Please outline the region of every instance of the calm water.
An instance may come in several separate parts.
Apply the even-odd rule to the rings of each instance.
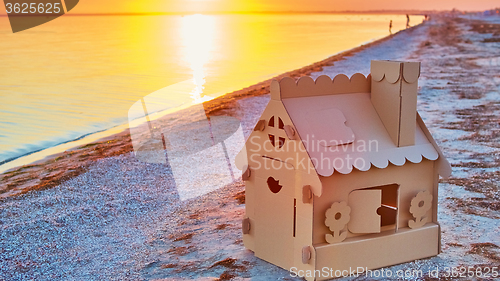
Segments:
[[[336,53],[388,35],[388,23],[393,19],[393,32],[405,27],[405,15],[370,15],[292,14],[288,15],[254,14],[248,15],[133,16],[87,16],[77,17],[65,16],[47,24],[13,35],[6,17],[0,17],[0,162],[80,137],[87,134],[127,123],[127,112],[131,105],[143,96],[172,84],[191,79],[198,89],[193,98],[198,100],[219,95],[251,85],[273,76],[326,58]],[[422,18],[414,16],[411,24],[420,23]]]

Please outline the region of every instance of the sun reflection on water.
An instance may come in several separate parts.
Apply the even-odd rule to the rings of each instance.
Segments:
[[[215,46],[215,40],[217,28],[216,18],[212,16],[197,14],[182,17],[181,22],[180,35],[182,39],[182,46],[183,60],[188,63],[193,73],[193,82],[195,87],[190,95],[193,99],[193,103],[200,103],[214,98],[203,94],[206,74],[205,73],[206,64],[210,62],[213,58],[213,54]]]

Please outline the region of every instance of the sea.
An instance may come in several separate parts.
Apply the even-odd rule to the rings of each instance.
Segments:
[[[129,109],[136,101],[160,89],[188,81],[195,85],[195,91],[188,94],[194,104],[258,83],[277,75],[327,58],[338,53],[389,35],[389,24],[392,19],[392,33],[406,28],[406,16],[386,14],[332,14],[328,13],[286,14],[259,13],[255,14],[127,15],[65,15],[46,24],[13,34],[7,17],[0,17],[0,166],[19,158],[62,145],[68,145],[87,136],[127,127]],[[422,23],[423,16],[411,16],[410,25]]]

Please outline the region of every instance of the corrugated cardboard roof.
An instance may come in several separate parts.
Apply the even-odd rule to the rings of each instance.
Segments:
[[[409,161],[413,163],[420,163],[423,158],[430,160],[438,159],[440,152],[426,135],[427,130],[422,122],[417,122],[414,146],[397,147],[391,139],[370,100],[370,93],[349,93],[341,94],[288,98],[282,100],[313,163],[318,174],[324,176],[331,176],[335,171],[345,174],[351,173],[353,167],[362,171],[367,171],[373,166],[380,168],[388,167],[389,163],[400,166]],[[354,137],[351,143],[345,140],[345,133],[340,135],[330,134],[330,142],[325,146],[325,133],[339,126],[339,120],[329,120],[326,113],[324,119],[317,118],[318,112],[336,112],[341,111],[345,119],[346,130],[352,130]],[[313,124],[311,120],[317,120],[318,124]],[[330,114],[330,116],[338,116],[338,114]]]

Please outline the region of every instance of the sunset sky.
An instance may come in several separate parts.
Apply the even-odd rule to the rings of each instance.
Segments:
[[[127,12],[131,11],[140,12],[172,12],[195,11],[199,12],[208,11],[334,11],[357,10],[396,10],[407,9],[430,10],[450,10],[454,8],[461,10],[472,10],[476,11],[490,9],[500,5],[497,0],[478,0],[474,1],[466,0],[396,0],[375,1],[359,0],[245,0],[171,0],[167,1],[153,0],[122,0],[116,1],[84,0],[79,2],[78,12]]]
[[[354,10],[358,11],[375,10],[404,10],[409,9],[422,10],[450,10],[454,8],[466,11],[478,11],[500,7],[498,0],[478,0],[474,1],[466,0],[389,0],[383,1],[351,0],[234,0],[125,0],[110,0],[106,1],[98,0],[82,0],[71,13],[116,13],[147,12],[220,12],[237,11],[241,12],[250,11],[337,11]],[[5,9],[2,9],[0,13],[5,14]]]

